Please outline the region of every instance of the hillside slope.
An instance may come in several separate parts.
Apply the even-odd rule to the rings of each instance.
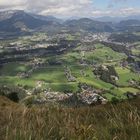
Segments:
[[[128,101],[114,105],[108,104],[104,106],[89,107],[73,108],[69,108],[57,106],[35,106],[31,108],[26,108],[22,107],[15,109],[8,108],[6,109],[3,107],[0,112],[0,130],[1,140],[22,139],[27,139],[25,140],[31,139],[38,140],[42,139],[43,140],[49,139],[50,140],[59,139],[63,139],[67,140],[71,139],[76,140],[89,140],[93,139],[104,140],[110,140],[114,139],[119,140],[121,139],[126,140],[138,140],[140,137],[140,99],[135,99],[137,100]],[[0,97],[1,100],[6,99]]]

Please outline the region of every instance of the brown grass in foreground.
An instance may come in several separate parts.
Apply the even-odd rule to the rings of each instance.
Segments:
[[[12,102],[4,97],[0,97],[0,140],[140,140],[140,100],[138,99],[131,101],[127,101],[123,103],[120,103],[116,105],[110,105],[110,104],[103,106],[89,107],[73,108],[69,108],[57,106],[45,106],[26,108]]]

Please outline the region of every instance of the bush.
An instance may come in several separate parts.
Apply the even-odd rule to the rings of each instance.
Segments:
[[[116,104],[119,103],[119,99],[115,97],[112,97],[111,102],[112,104]]]
[[[19,102],[19,100],[18,93],[14,92],[11,93],[6,96],[11,100],[15,102]]]

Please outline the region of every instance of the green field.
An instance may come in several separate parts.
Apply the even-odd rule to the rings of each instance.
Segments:
[[[132,49],[132,54],[135,55],[139,56],[140,54],[140,43],[139,45]]]
[[[92,63],[93,62],[98,62],[103,63],[111,61],[110,62],[116,61],[114,62],[119,61],[122,59],[127,57],[126,56],[125,54],[116,52],[112,50],[112,49],[101,44],[95,44],[95,48],[97,49],[85,52],[85,54],[84,59]],[[77,58],[79,56],[80,58],[81,54],[79,53],[78,52],[76,56],[75,53],[70,54],[74,56],[74,58]],[[78,46],[78,49],[86,47],[93,48],[93,46]]]
[[[0,69],[0,74],[4,76],[15,76],[18,72],[22,72],[26,71],[30,69],[29,67],[25,66],[25,64],[19,63],[14,62],[16,63],[11,63],[7,64],[3,67]]]
[[[96,78],[92,71],[92,67],[87,67],[79,65],[72,65],[69,67],[73,76],[76,77],[76,82],[68,82],[65,76],[64,71],[64,67],[62,66],[49,66],[45,68],[35,70],[32,74],[30,78],[22,78],[22,79],[17,76],[16,77],[16,73],[30,69],[26,66],[22,66],[24,65],[19,63],[12,63],[4,66],[0,71],[2,75],[0,78],[0,82],[1,84],[18,85],[28,86],[28,87],[32,88],[36,86],[37,81],[44,81],[45,85],[44,83],[43,89],[44,88],[50,89],[54,91],[59,91],[63,92],[66,91],[70,91],[74,92],[78,91],[78,83],[85,83],[96,88],[110,91],[110,89],[114,86],[101,80]],[[132,78],[138,79],[138,75],[133,74],[135,73],[129,73],[131,72],[127,69],[122,69],[118,67],[116,69],[119,74],[120,78],[118,82],[123,85],[128,86],[128,82],[127,81]],[[138,90],[133,88],[123,87],[125,88],[112,89],[111,92],[116,96],[119,98],[124,98],[122,94],[128,91],[134,92],[138,92]],[[106,93],[105,96],[107,96],[109,100],[113,95],[109,94],[111,93]],[[85,74],[86,75],[81,75],[80,71],[82,70]]]
[[[122,85],[127,86],[129,85],[129,81],[132,80],[137,80],[135,81],[140,80],[140,75],[136,73],[131,72],[130,70],[126,68],[124,69],[120,67],[116,67],[116,70],[119,76],[119,79],[118,84]]]
[[[58,91],[63,92],[67,91],[76,92],[79,90],[78,85],[80,83],[85,83],[95,88],[105,90],[106,92],[105,96],[110,100],[111,100],[111,98],[115,96],[118,98],[125,98],[123,94],[128,91],[134,92],[138,92],[138,89],[132,88],[128,88],[129,84],[128,80],[140,80],[140,76],[137,74],[133,73],[128,69],[123,69],[120,67],[116,67],[116,70],[119,76],[119,80],[117,82],[118,85],[125,86],[122,88],[114,88],[114,85],[105,82],[96,77],[93,72],[93,66],[89,65],[90,64],[85,65],[81,65],[79,62],[83,59],[86,62],[92,64],[94,61],[98,64],[105,64],[112,65],[119,64],[120,60],[126,58],[126,55],[116,52],[109,48],[101,44],[95,44],[95,50],[85,52],[83,57],[83,53],[79,51],[73,50],[67,53],[57,56],[50,56],[43,58],[42,59],[46,61],[50,60],[57,61],[61,61],[63,65],[49,65],[44,68],[40,68],[33,71],[29,78],[20,78],[20,77],[16,75],[20,72],[26,72],[28,71],[32,68],[26,64],[22,63],[16,63],[18,62],[6,64],[0,69],[0,84],[5,85],[9,84],[10,85],[19,85],[26,86],[29,88],[33,88],[37,86],[37,81],[41,81],[45,84],[41,87],[46,89],[50,89],[53,91]],[[68,82],[65,75],[64,71],[66,65],[70,70],[72,75],[76,78],[76,82]],[[78,46],[78,48],[82,47],[84,46]],[[81,74],[81,70],[83,73],[85,74]],[[69,38],[72,39],[71,35]],[[92,46],[87,46],[90,47],[94,47]]]

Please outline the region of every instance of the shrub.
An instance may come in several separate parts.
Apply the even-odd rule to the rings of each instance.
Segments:
[[[111,102],[112,104],[116,104],[119,103],[119,99],[115,97],[112,97]]]

